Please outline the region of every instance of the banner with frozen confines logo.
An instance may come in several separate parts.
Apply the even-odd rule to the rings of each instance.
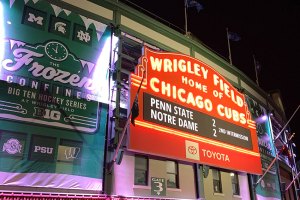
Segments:
[[[270,119],[267,110],[261,105],[258,102],[247,96],[246,97],[246,101],[250,111],[253,118],[257,122],[256,127],[259,145],[261,155],[262,169],[264,173],[268,169],[268,172],[265,175],[255,188],[256,194],[256,198],[259,200],[263,200],[272,199],[277,200],[281,199],[280,181],[279,179],[277,167],[275,164],[269,170],[269,166],[272,162],[276,156],[275,147],[272,141],[271,127]],[[258,176],[254,176],[254,181],[257,182],[260,177]]]
[[[135,125],[131,124],[130,131],[129,150],[140,152],[193,162],[256,174],[262,173],[255,123],[252,119],[243,95],[214,69],[201,61],[186,55],[175,53],[154,51],[145,47],[143,56],[135,74],[132,74],[131,80],[131,102],[133,102],[144,73],[144,79],[138,96],[139,114],[135,121]]]
[[[18,187],[22,188],[27,187],[42,188],[38,191],[46,191],[54,187],[57,192],[71,192],[78,191],[90,193],[92,191],[100,192],[102,189],[104,156],[104,149],[108,109],[109,85],[108,71],[112,40],[110,27],[103,23],[44,0],[30,1],[21,1],[5,0],[0,2],[0,25],[1,29],[0,40],[0,135],[0,185]]]

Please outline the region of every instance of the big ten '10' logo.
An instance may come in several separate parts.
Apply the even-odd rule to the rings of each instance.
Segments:
[[[58,111],[48,109],[39,107],[34,107],[34,111],[33,116],[42,118],[56,120],[56,121],[60,120],[61,116],[61,113]]]
[[[35,146],[34,148],[34,152],[38,152],[44,154],[52,154],[53,152],[53,148],[49,147],[39,146]]]

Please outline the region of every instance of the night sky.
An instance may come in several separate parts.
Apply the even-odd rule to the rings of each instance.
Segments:
[[[275,0],[271,1],[249,0],[244,1],[234,0],[197,0],[204,8],[198,12],[195,6],[187,9],[188,31],[216,53],[228,61],[228,49],[226,31],[226,27],[230,31],[239,34],[242,40],[235,42],[231,40],[231,52],[233,65],[245,73],[251,79],[255,82],[256,78],[255,73],[253,54],[260,64],[261,68],[258,78],[259,85],[265,92],[274,91],[280,91],[287,119],[290,119],[300,103],[300,77],[298,77],[300,73],[300,0]],[[145,9],[153,14],[169,23],[169,26],[180,32],[184,33],[185,28],[184,5],[184,0],[161,1],[157,0],[146,1],[134,0],[129,1]],[[297,146],[297,160],[300,160],[300,108],[288,124],[295,135],[293,139]],[[128,0],[122,0],[123,3]]]

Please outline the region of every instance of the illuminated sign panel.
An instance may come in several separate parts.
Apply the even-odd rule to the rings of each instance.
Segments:
[[[129,149],[134,151],[148,153],[176,159],[189,161],[257,174],[261,174],[261,165],[256,132],[255,124],[252,120],[245,101],[245,97],[217,72],[207,65],[196,59],[186,55],[174,53],[158,52],[145,48],[144,56],[141,59],[141,64],[137,66],[137,74],[132,74],[131,101],[133,101],[142,78],[143,71],[145,71],[144,80],[141,87],[138,98],[139,106],[139,115],[135,121],[135,126],[131,125],[130,134]]]

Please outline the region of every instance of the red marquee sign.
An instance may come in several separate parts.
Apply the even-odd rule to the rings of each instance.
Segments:
[[[153,51],[145,47],[144,50],[144,55],[141,59],[141,64],[137,66],[137,72],[131,76],[131,102],[133,102],[140,84],[143,79],[138,97],[139,109],[139,115],[135,120],[135,126],[131,124],[130,128],[129,149],[133,151],[139,152],[208,165],[256,174],[261,174],[262,170],[255,124],[252,120],[245,101],[245,97],[217,72],[212,68],[206,64],[196,59],[186,55],[175,53]]]

